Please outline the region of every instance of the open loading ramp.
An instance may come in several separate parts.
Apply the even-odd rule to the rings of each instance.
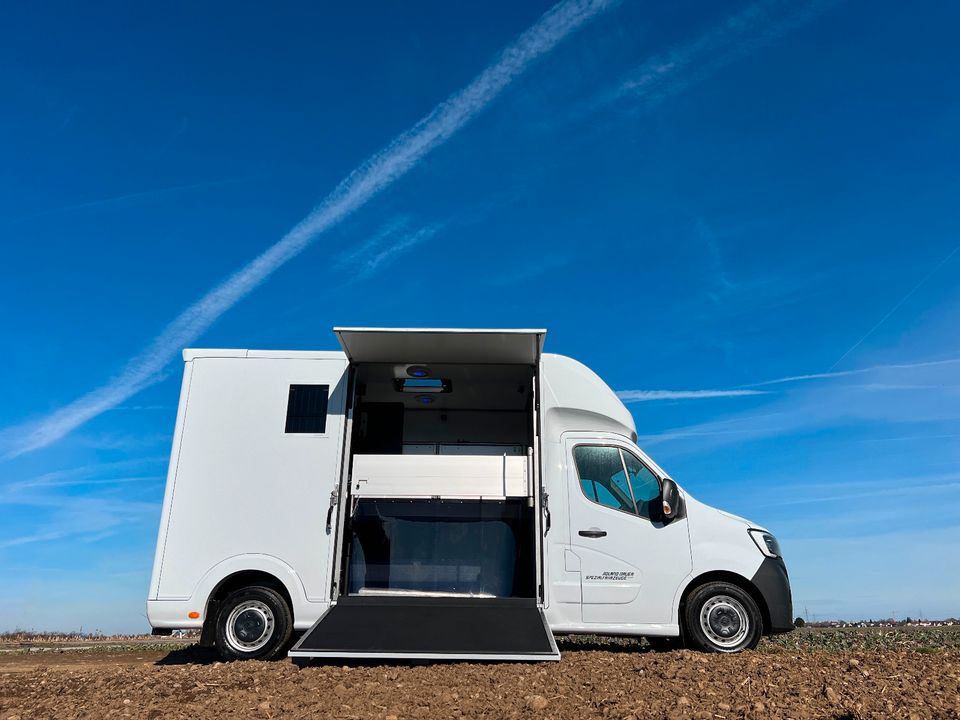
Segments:
[[[535,600],[522,598],[480,598],[355,595],[342,597],[302,637],[288,655],[297,658],[343,658],[508,661],[557,661],[560,656],[553,636]]]

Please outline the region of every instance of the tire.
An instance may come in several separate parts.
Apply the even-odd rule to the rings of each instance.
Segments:
[[[749,594],[738,586],[724,582],[709,582],[695,589],[687,598],[684,614],[685,637],[692,648],[706,652],[733,653],[756,648],[763,633],[763,621],[757,604]]]
[[[292,613],[284,598],[274,589],[266,586],[251,586],[236,590],[228,595],[219,607],[216,620],[215,645],[223,660],[271,660],[280,657],[291,637],[293,624]]]

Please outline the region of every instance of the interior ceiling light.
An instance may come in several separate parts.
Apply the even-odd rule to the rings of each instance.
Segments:
[[[395,378],[394,385],[396,391],[401,392],[421,394],[430,393],[448,393],[452,391],[452,384],[449,379],[431,378]]]
[[[431,374],[428,367],[421,365],[412,365],[407,367],[406,372],[410,377],[419,378],[426,378]]]

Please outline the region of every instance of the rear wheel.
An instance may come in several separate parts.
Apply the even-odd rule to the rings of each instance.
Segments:
[[[282,596],[274,589],[264,586],[251,586],[234,591],[220,604],[216,621],[216,646],[221,656],[226,660],[257,659],[269,660],[279,657],[285,648],[291,636],[293,623],[291,610]]]
[[[731,653],[756,647],[762,635],[762,617],[756,603],[750,595],[738,586],[724,582],[709,582],[695,589],[687,599],[684,617],[686,635],[692,647],[707,652],[718,652]]]

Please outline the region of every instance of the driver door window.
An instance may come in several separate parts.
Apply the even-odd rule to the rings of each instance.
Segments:
[[[650,509],[660,497],[660,487],[656,476],[632,454],[612,446],[579,445],[572,450],[583,494],[590,500],[600,505],[650,519]]]
[[[583,446],[574,448],[574,456],[580,480],[581,488],[587,498],[601,505],[633,514],[636,510],[618,448],[607,446]]]

